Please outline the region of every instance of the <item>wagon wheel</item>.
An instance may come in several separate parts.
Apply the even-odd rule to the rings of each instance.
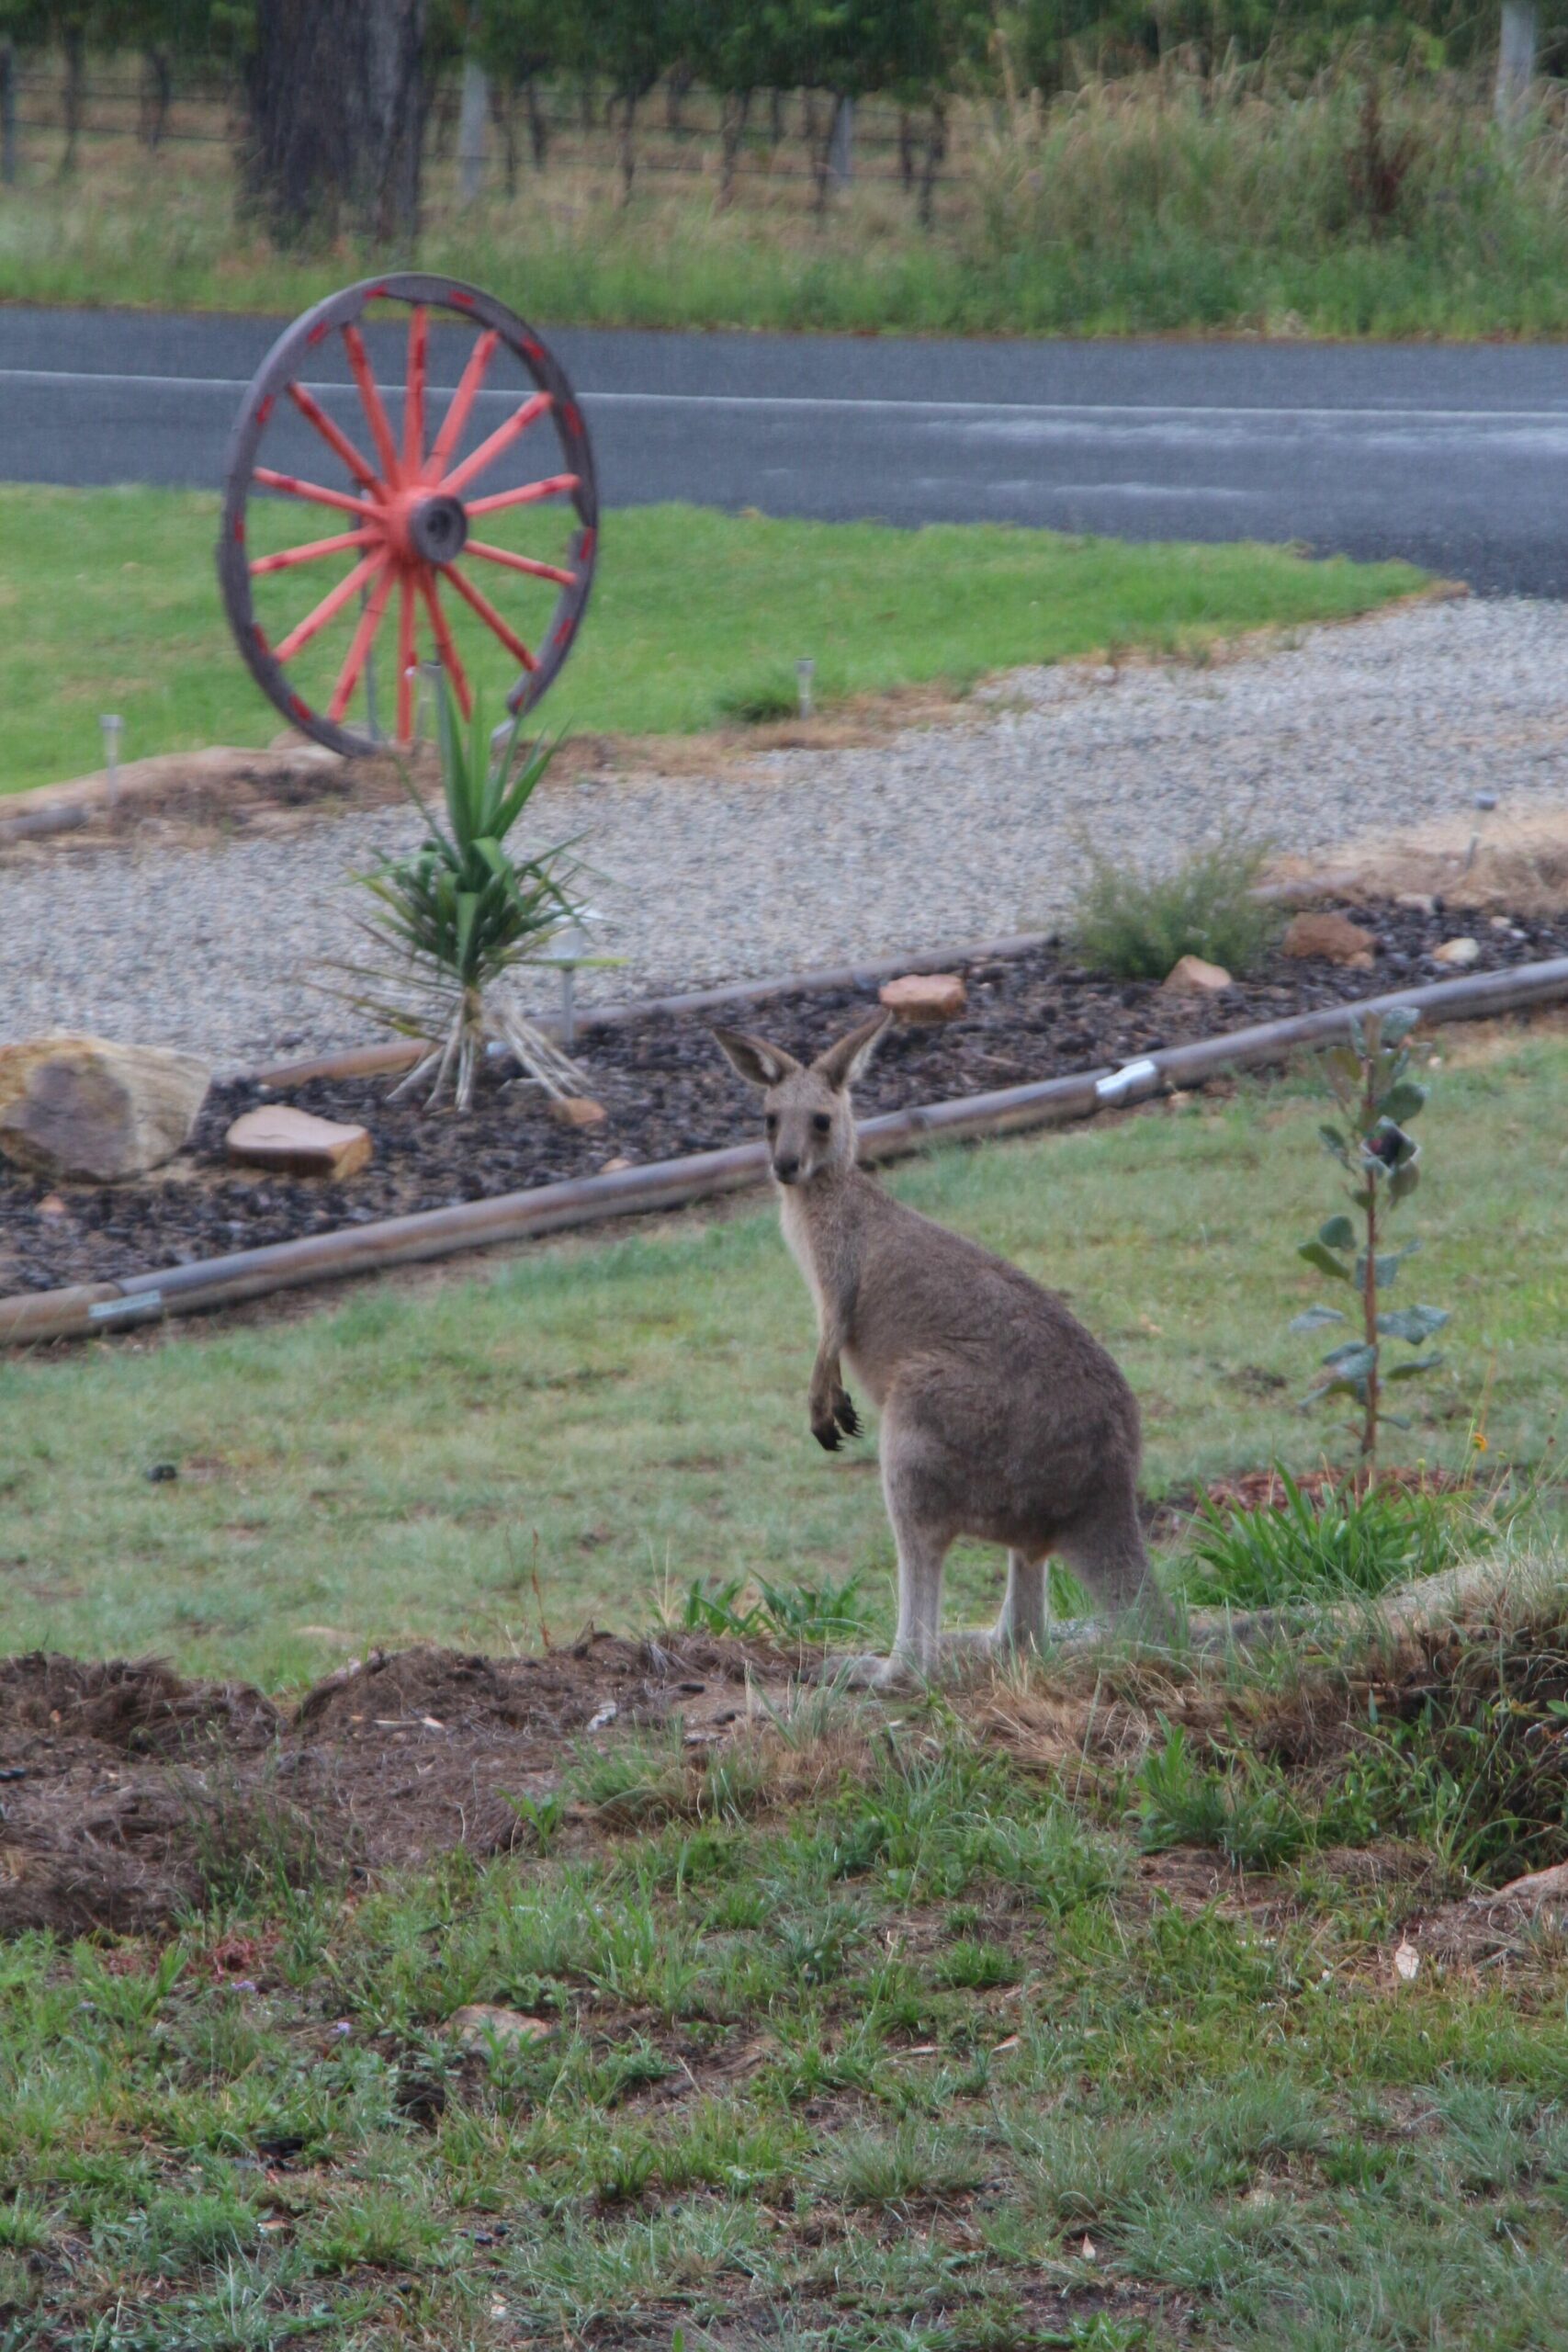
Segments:
[[[592,454],[581,413],[564,373],[539,338],[507,308],[481,291],[439,276],[403,274],[367,279],[321,301],[282,334],[251,383],[231,442],[219,558],[221,590],[239,648],[261,687],[295,727],[341,752],[367,752],[389,738],[410,742],[417,716],[416,670],[423,658],[438,662],[460,709],[523,712],[536,705],[568,654],[589,596],[596,547],[597,503]]]

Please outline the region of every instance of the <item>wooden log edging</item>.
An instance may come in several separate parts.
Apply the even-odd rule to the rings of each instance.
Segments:
[[[0,1298],[0,1346],[76,1338],[233,1305],[270,1294],[683,1205],[759,1183],[768,1171],[765,1146],[754,1142],[296,1239],[99,1283]],[[1153,1054],[1114,1070],[1094,1070],[892,1113],[866,1121],[860,1129],[863,1159],[874,1161],[908,1155],[930,1141],[965,1140],[1064,1125],[1226,1073],[1261,1066],[1346,1034],[1356,1015],[1414,1008],[1430,1023],[1494,1017],[1568,998],[1568,956],[1332,1006]]]

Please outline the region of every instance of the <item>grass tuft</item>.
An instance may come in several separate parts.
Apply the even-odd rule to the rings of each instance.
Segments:
[[[1191,955],[1223,967],[1238,978],[1257,970],[1277,934],[1280,922],[1273,910],[1255,895],[1267,854],[1263,845],[1224,841],[1190,857],[1168,873],[1128,866],[1091,848],[1089,876],[1076,897],[1066,929],[1075,952],[1089,967],[1128,979],[1163,979],[1183,956]]]

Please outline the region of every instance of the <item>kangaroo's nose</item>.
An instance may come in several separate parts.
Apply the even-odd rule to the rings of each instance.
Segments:
[[[794,1182],[799,1173],[800,1161],[795,1155],[777,1158],[774,1162],[774,1171],[780,1182],[788,1184]]]

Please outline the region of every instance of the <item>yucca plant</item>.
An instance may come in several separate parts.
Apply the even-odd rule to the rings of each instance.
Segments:
[[[484,1052],[492,1041],[506,1046],[529,1075],[555,1096],[581,1091],[581,1074],[542,1032],[495,996],[495,985],[512,968],[541,958],[558,934],[580,921],[582,903],[571,894],[581,871],[566,842],[520,859],[507,846],[554,754],[556,745],[536,742],[520,760],[517,724],[498,758],[476,709],[466,739],[459,730],[444,680],[435,696],[446,822],[407,782],[426,823],[426,837],[412,854],[388,858],[359,877],[380,909],[363,927],[398,959],[393,969],[355,975],[374,981],[377,993],[356,995],[358,1005],[405,1035],[424,1038],[429,1047],[396,1091],[405,1092],[429,1080],[432,1103],[451,1082],[457,1110],[468,1109]]]

